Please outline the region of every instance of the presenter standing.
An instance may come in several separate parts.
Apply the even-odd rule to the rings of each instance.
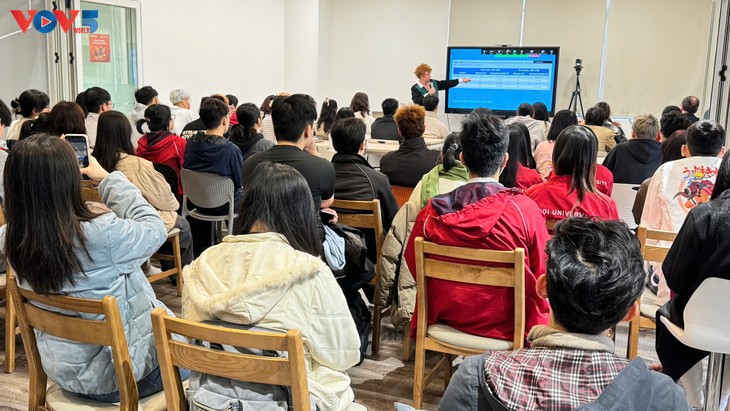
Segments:
[[[424,63],[417,66],[414,73],[419,80],[411,89],[412,99],[415,104],[423,105],[423,98],[427,95],[436,95],[441,90],[445,90],[458,85],[460,83],[467,83],[472,80],[469,78],[465,78],[450,80],[432,80],[431,77],[432,68],[427,64]]]

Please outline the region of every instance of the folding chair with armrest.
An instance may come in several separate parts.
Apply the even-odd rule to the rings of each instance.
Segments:
[[[215,239],[216,227],[219,223],[226,222],[229,233],[233,230],[233,220],[239,216],[235,211],[235,205],[234,201],[235,189],[233,182],[230,178],[221,176],[213,173],[199,172],[182,168],[181,177],[183,188],[182,214],[184,218],[189,216],[202,221],[213,222],[211,229],[211,244]],[[198,208],[212,209],[220,207],[228,204],[227,214],[221,215],[212,215],[199,211]],[[188,205],[191,201],[196,207],[191,210]]]

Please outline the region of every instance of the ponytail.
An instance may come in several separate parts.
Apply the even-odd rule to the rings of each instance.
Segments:
[[[147,123],[149,123],[149,119],[148,118],[144,118],[137,121],[135,127],[138,132],[138,133],[143,135],[146,134],[144,130],[143,132],[142,126]]]
[[[136,126],[137,131],[141,134],[146,134],[142,129],[142,125],[146,123],[148,124],[149,132],[169,131],[169,126],[171,118],[171,111],[168,106],[161,104],[153,104],[146,108],[144,114],[145,118],[137,121]]]
[[[89,112],[88,106],[87,103],[87,92],[85,91],[80,93],[79,93],[76,98],[75,103],[79,105],[84,113],[84,117],[88,116]]]
[[[442,164],[445,171],[447,171],[454,167],[457,163],[459,159],[459,156],[462,150],[460,146],[460,134],[455,132],[448,135],[444,142],[442,150]]]
[[[20,105],[20,102],[18,98],[16,98],[12,100],[11,103],[12,110],[15,115],[17,115],[21,114],[22,109]]]

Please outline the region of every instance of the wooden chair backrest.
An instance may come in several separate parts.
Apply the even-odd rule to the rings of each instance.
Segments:
[[[651,244],[647,244],[647,240],[664,241],[673,242],[677,235],[677,233],[668,231],[649,229],[641,224],[636,231],[640,242],[642,255],[645,261],[652,261],[662,263],[668,254],[669,247],[660,245]]]
[[[391,190],[397,202],[399,207],[402,207],[409,199],[411,195],[415,188],[408,187],[398,186],[391,185]]]
[[[180,367],[212,375],[235,380],[265,384],[291,386],[294,410],[308,410],[310,406],[309,394],[301,333],[297,330],[291,330],[285,334],[234,329],[198,323],[168,316],[164,309],[158,308],[152,311],[153,328],[165,393],[168,410],[187,410],[188,408],[179,372]],[[192,339],[246,348],[288,352],[288,357],[272,357],[222,351],[182,342],[172,339],[172,334],[176,334]]]
[[[415,240],[416,266],[417,302],[418,325],[427,324],[428,293],[426,283],[426,278],[436,278],[460,283],[514,288],[514,324],[513,349],[519,349],[523,347],[525,328],[525,276],[524,249],[518,248],[513,251],[499,251],[475,249],[440,245],[425,241],[420,236]],[[459,262],[443,261],[432,257],[444,257],[466,261],[482,263],[479,265],[466,264]],[[501,265],[510,264],[513,267],[495,267],[485,265],[494,263]]]
[[[83,201],[87,201],[103,203],[102,202],[98,189],[98,188],[81,187],[81,196]]]
[[[365,211],[368,213],[338,213],[338,217],[339,223],[361,229],[371,229],[375,231],[376,250],[376,254],[378,261],[374,262],[377,268],[380,259],[382,246],[385,238],[382,221],[382,216],[379,199],[375,199],[371,201],[361,201],[339,200],[335,199],[331,207],[335,209],[350,211]]]
[[[138,395],[136,381],[132,367],[122,323],[116,299],[112,296],[106,296],[100,301],[56,295],[41,295],[29,290],[22,289],[18,286],[15,278],[9,277],[8,286],[13,298],[28,360],[30,379],[29,410],[43,409],[45,402],[47,376],[43,369],[34,330],[40,331],[64,339],[80,343],[107,346],[111,347],[112,354],[120,397],[120,410],[129,411],[138,410]],[[94,320],[58,313],[42,307],[38,305],[68,312],[103,315],[103,319]]]

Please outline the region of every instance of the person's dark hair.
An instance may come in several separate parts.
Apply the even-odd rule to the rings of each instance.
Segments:
[[[226,94],[227,99],[228,97],[229,102],[229,106],[235,107],[237,108],[239,100],[238,99],[235,95],[230,94]]]
[[[343,107],[338,110],[335,118],[335,122],[336,122],[343,119],[351,118],[355,118],[355,115],[353,111],[348,107]]]
[[[690,120],[685,116],[678,111],[671,111],[666,114],[662,115],[660,122],[660,130],[665,139],[666,138],[671,135],[678,130],[686,130],[692,124]]]
[[[399,103],[396,99],[392,98],[386,98],[381,104],[381,108],[384,116],[390,116],[394,115],[398,108]]]
[[[610,120],[611,114],[611,109],[608,103],[603,101],[602,101],[595,104],[595,107],[601,108],[604,112],[606,116],[607,120]]]
[[[45,109],[49,107],[50,101],[49,97],[46,93],[33,89],[28,89],[21,93],[19,97],[11,101],[11,106],[15,114],[19,114],[23,117],[28,118],[32,116],[34,111],[36,115],[40,113]]]
[[[261,115],[259,108],[254,103],[246,103],[239,105],[236,111],[236,116],[238,120],[238,124],[232,127],[229,137],[230,141],[241,142],[245,142],[253,136],[257,134],[256,125]]]
[[[644,286],[644,273],[640,244],[637,238],[623,221],[603,221],[587,218],[574,217],[563,220],[556,225],[552,239],[547,244],[547,263],[546,276],[547,294],[554,320],[569,332],[593,335],[597,335],[616,325],[625,317],[641,293]]]
[[[663,116],[671,112],[679,112],[681,115],[681,109],[679,106],[673,105],[669,105],[665,107],[662,112],[662,116]]]
[[[519,163],[526,167],[528,166],[527,149],[525,144],[524,131],[516,124],[512,124],[507,126],[509,134],[509,140],[507,152],[509,156],[506,166],[502,171],[499,177],[499,182],[507,188],[517,187],[517,176]]]
[[[150,86],[145,86],[137,90],[134,94],[135,99],[139,104],[148,105],[153,104],[154,98],[158,96],[158,92],[154,88]]]
[[[698,98],[694,96],[687,96],[682,100],[681,105],[683,110],[689,113],[694,114],[698,111],[700,102]]]
[[[6,127],[10,125],[12,121],[12,114],[8,106],[1,100],[0,101],[0,127]]]
[[[234,233],[239,235],[251,233],[254,228],[282,234],[294,249],[317,257],[321,256],[322,248],[316,224],[317,216],[308,183],[300,173],[289,165],[267,162],[263,162],[256,167],[249,180],[248,187],[244,192],[238,217],[235,222]]]
[[[365,123],[359,119],[355,118],[349,118],[336,121],[332,128],[331,136],[332,144],[338,154],[357,154],[362,144],[365,139],[366,129]]]
[[[98,215],[91,212],[81,197],[81,177],[75,152],[67,142],[47,134],[39,134],[18,142],[10,152],[6,161],[4,179],[5,194],[4,209],[7,219],[3,253],[19,278],[28,283],[36,293],[48,294],[60,291],[65,284],[75,284],[74,275],[84,271],[77,251],[81,250],[90,259],[81,222],[92,220]]]
[[[437,95],[433,94],[434,95],[426,95],[423,99],[423,106],[426,111],[430,111],[432,112],[436,110],[438,106],[439,102],[439,99]]]
[[[324,133],[329,133],[331,130],[336,118],[337,114],[338,106],[337,102],[333,99],[326,98],[323,103],[321,108],[320,115],[316,123],[316,127],[318,128],[323,126]]]
[[[686,136],[686,144],[691,156],[717,156],[722,150],[725,140],[725,129],[719,124],[710,120],[704,120],[693,124],[687,129]]]
[[[536,120],[545,121],[549,121],[549,116],[548,112],[547,107],[543,102],[537,102],[532,105],[534,112],[532,117]]]
[[[583,126],[571,126],[562,131],[556,141],[552,156],[554,174],[558,176],[572,176],[571,185],[567,195],[576,190],[579,203],[584,200],[586,193],[596,193],[595,183],[596,163],[598,143],[596,135],[590,128]]]
[[[462,155],[465,166],[469,172],[480,177],[488,177],[494,175],[502,164],[509,140],[509,133],[503,121],[488,110],[479,107],[466,116],[462,123],[462,130],[460,136],[462,144]]]
[[[106,90],[99,87],[91,87],[77,96],[76,102],[88,116],[88,112],[95,113],[100,113],[102,105],[111,101],[111,94]]]
[[[459,156],[462,151],[460,133],[456,132],[451,132],[446,138],[444,142],[442,147],[441,160],[444,170],[448,171],[455,166],[457,161],[459,161]]]
[[[131,140],[132,129],[127,117],[123,114],[117,111],[109,111],[101,114],[99,118],[97,129],[97,140],[92,154],[103,168],[110,172],[116,170],[117,165],[120,160],[120,154],[123,153],[133,156],[135,152]]]
[[[278,141],[298,142],[307,126],[313,126],[317,118],[316,107],[313,100],[309,95],[301,94],[295,94],[290,96],[276,98],[272,105],[272,119],[275,135]]]
[[[686,130],[677,130],[668,138],[661,143],[661,157],[662,155],[661,163],[682,159],[683,157],[681,147],[686,144]]]
[[[532,169],[536,169],[536,162],[532,153],[532,141],[531,136],[529,130],[525,124],[521,123],[515,123],[521,130],[524,137],[526,150],[525,154],[527,158],[527,163],[522,163],[527,167]]]
[[[260,110],[264,115],[264,117],[271,114],[271,105],[272,101],[277,97],[274,95],[268,95],[263,101],[261,107],[260,105]]]
[[[229,114],[229,108],[221,98],[208,97],[202,100],[199,110],[199,114],[200,118],[207,130],[211,130],[219,127],[224,119]]]
[[[530,103],[524,102],[519,105],[516,111],[516,115],[519,116],[533,116],[534,114],[534,109],[532,105]]]
[[[86,134],[85,116],[80,106],[74,102],[62,101],[53,106],[49,114],[49,119],[51,124],[50,128],[50,132],[58,136],[66,134]]]
[[[363,117],[370,114],[370,110],[369,99],[367,94],[363,92],[357,92],[353,97],[350,104],[350,109],[354,112],[360,112]]]
[[[425,111],[423,107],[418,105],[407,105],[399,108],[396,112],[394,119],[398,128],[399,135],[405,139],[421,137],[425,131]]]
[[[40,113],[37,118],[30,120],[25,121],[21,126],[20,129],[18,140],[22,140],[29,137],[34,135],[43,133],[43,134],[51,132],[51,128],[50,113]]]
[[[145,134],[142,128],[146,123],[150,131],[150,132],[169,131],[170,125],[170,120],[172,119],[170,107],[162,104],[152,104],[145,109],[144,118],[137,121],[135,125],[137,131],[141,134]]]
[[[717,174],[715,183],[712,194],[710,199],[713,200],[720,197],[730,186],[730,151],[727,151],[724,155]]]
[[[585,121],[586,125],[601,126],[605,123],[608,118],[606,112],[602,109],[595,106],[588,109],[585,114]]]
[[[549,129],[547,137],[547,141],[555,141],[560,133],[566,128],[570,126],[574,126],[578,124],[577,116],[574,111],[568,110],[560,110],[554,116]]]

